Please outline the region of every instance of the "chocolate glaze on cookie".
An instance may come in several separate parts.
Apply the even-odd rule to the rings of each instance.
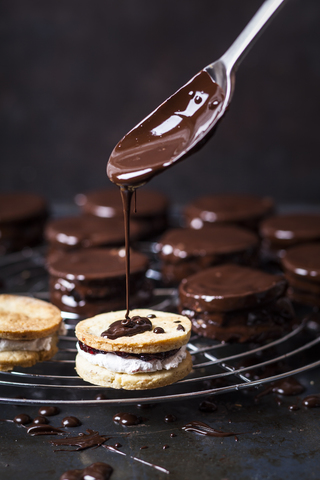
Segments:
[[[156,191],[142,189],[138,194],[136,200],[132,205],[131,210],[132,223],[135,223],[139,230],[137,236],[131,230],[131,238],[143,238],[149,235],[155,235],[164,231],[168,224],[168,198],[163,194]],[[122,222],[122,231],[124,236],[123,221],[123,208],[120,194],[118,188],[114,188],[93,191],[85,194],[81,194],[76,197],[76,202],[81,208],[83,213],[93,216],[109,219],[120,219]]]
[[[124,308],[125,304],[126,278],[126,261],[123,249],[88,249],[60,254],[58,259],[48,265],[50,276],[50,297],[52,302],[62,310],[76,313],[80,315],[95,315],[107,310],[118,310]],[[133,305],[142,305],[149,301],[151,296],[151,285],[145,274],[148,267],[148,258],[143,254],[136,252],[131,253],[131,266],[132,274],[130,278],[131,298]]]
[[[43,238],[43,231],[45,223],[48,217],[48,208],[45,199],[38,195],[29,193],[0,193],[0,254],[4,254],[15,251],[20,250],[25,247],[32,247],[42,242]]]
[[[263,221],[260,226],[260,234],[269,244],[273,248],[283,248],[300,243],[311,242],[309,241],[320,240],[320,214],[304,214],[290,214],[273,216]]]
[[[181,282],[179,289],[180,303],[185,308],[190,308],[196,311],[209,311],[224,312],[241,309],[256,307],[267,303],[283,295],[287,287],[287,283],[285,279],[282,275],[272,275],[256,269],[230,264],[218,266],[209,268],[189,277]]]
[[[45,235],[50,247],[66,250],[107,246],[124,245],[125,239],[123,223],[123,219],[119,218],[100,218],[92,216],[79,216],[77,217],[64,217],[59,219],[51,220],[47,225],[45,231]],[[131,221],[131,240],[138,238],[142,230],[136,222]]]
[[[313,243],[297,245],[288,249],[282,260],[281,264],[285,272],[285,274],[289,283],[288,294],[289,298],[299,303],[312,306],[320,307],[320,242],[318,243]]]
[[[259,197],[251,195],[232,194],[222,194],[218,195],[209,195],[198,198],[188,205],[184,210],[184,214],[186,225],[195,229],[201,229],[205,224],[222,223],[230,223],[235,224],[256,230],[259,222],[264,218],[272,213],[274,209],[274,204],[271,198],[265,197]]]
[[[252,232],[232,225],[217,225],[215,226],[207,226],[199,230],[189,228],[181,229],[172,229],[166,232],[160,240],[157,248],[159,257],[162,263],[162,271],[163,281],[168,284],[173,284],[178,283],[184,278],[205,268],[215,265],[228,262],[251,265],[257,262],[257,253],[259,241],[258,236]]]

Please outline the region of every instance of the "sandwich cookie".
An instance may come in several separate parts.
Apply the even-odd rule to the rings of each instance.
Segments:
[[[215,225],[213,226],[206,226],[199,230],[189,228],[168,230],[161,238],[157,246],[158,253],[161,263],[162,279],[165,284],[178,284],[183,279],[199,271],[214,265],[229,262],[249,265],[253,265],[257,262],[259,239],[256,234],[246,229],[231,225]]]
[[[258,227],[260,221],[271,214],[274,209],[274,203],[272,199],[268,197],[260,197],[252,195],[230,194],[222,194],[218,195],[208,195],[196,199],[185,208],[184,214],[186,226],[196,229],[203,228],[204,224],[230,223],[245,227],[257,231]]]
[[[51,359],[57,352],[58,332],[61,325],[61,313],[59,309],[51,304],[34,298],[13,295],[3,294],[0,297],[0,370],[5,371],[10,371],[15,367],[29,367],[39,362]]]
[[[121,248],[92,248],[62,253],[52,262],[48,262],[50,297],[51,302],[63,311],[74,313],[82,317],[93,316],[107,311],[120,309],[125,307],[126,276],[125,250]],[[149,260],[144,254],[132,251],[130,256],[131,262],[130,287],[130,300],[133,306],[138,307],[150,301],[152,294],[152,284],[146,275],[149,265]]]
[[[260,235],[262,239],[262,254],[265,259],[273,260],[279,262],[284,256],[287,248],[291,247],[298,244],[307,243],[315,241],[320,241],[320,214],[294,213],[296,214],[285,214],[273,216],[263,221],[260,226]]]
[[[0,255],[20,250],[26,247],[32,247],[40,244],[43,240],[43,232],[45,223],[48,217],[48,208],[45,199],[38,195],[30,193],[0,193]]]
[[[224,342],[261,342],[278,337],[292,329],[295,316],[290,300],[284,297],[287,287],[287,282],[282,275],[272,275],[253,268],[229,264],[209,268],[189,277],[181,282],[179,287],[180,313],[189,317],[192,322],[192,329],[200,335]]]
[[[139,189],[135,197],[137,202],[133,202],[131,216],[132,220],[138,223],[140,227],[140,238],[156,235],[163,232],[168,227],[168,210],[169,202],[166,196],[160,192],[146,189]],[[120,218],[123,222],[123,209],[120,192],[118,188],[113,188],[109,189],[99,190],[77,195],[75,200],[77,204],[81,209],[83,213],[105,218]]]
[[[125,318],[126,311],[108,312],[80,322],[76,325],[76,335],[78,339],[78,353],[76,357],[76,370],[80,377],[93,384],[119,389],[136,390],[153,389],[171,384],[185,377],[192,370],[192,363],[191,356],[186,349],[186,345],[190,337],[191,323],[187,317],[170,313],[155,311],[147,309],[132,310],[130,318]]]
[[[308,243],[310,244],[297,245],[287,250],[281,261],[282,268],[284,269],[285,275],[289,283],[289,287],[287,293],[288,297],[295,302],[314,307],[320,307],[320,243]]]

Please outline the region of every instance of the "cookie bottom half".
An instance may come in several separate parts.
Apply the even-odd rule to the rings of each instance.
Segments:
[[[114,388],[116,389],[137,390],[141,390],[152,389],[167,386],[180,380],[189,374],[192,369],[192,361],[190,353],[188,351],[186,358],[175,368],[168,370],[164,370],[148,373],[139,373],[135,374],[117,373],[102,367],[90,363],[79,354],[76,357],[76,370],[79,376],[91,384]]]

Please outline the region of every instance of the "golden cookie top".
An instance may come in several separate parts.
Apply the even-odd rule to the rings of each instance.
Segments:
[[[187,343],[190,337],[191,329],[191,322],[187,317],[180,315],[146,309],[137,309],[130,312],[131,326],[125,318],[126,310],[121,311],[105,313],[83,321],[79,322],[76,327],[76,335],[79,340],[85,344],[95,349],[105,351],[120,351],[130,353],[154,353],[167,351],[179,348]],[[138,325],[139,319],[144,319],[140,326],[145,325],[140,330],[146,330],[139,334],[139,329],[134,324]],[[115,327],[116,326],[117,334],[115,334]]]
[[[57,331],[61,322],[61,313],[59,309],[50,303],[34,298],[15,295],[3,294],[0,297],[0,338],[4,338],[14,340],[28,340],[45,337],[51,335]]]

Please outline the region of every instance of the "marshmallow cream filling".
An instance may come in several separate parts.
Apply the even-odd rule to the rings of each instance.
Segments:
[[[132,358],[123,358],[112,353],[103,353],[91,354],[84,351],[79,347],[79,343],[77,343],[77,349],[80,355],[90,363],[107,369],[114,372],[132,374],[143,372],[153,372],[163,370],[169,370],[178,366],[186,357],[186,345],[182,346],[173,356],[162,360],[156,359],[146,361],[131,357]]]
[[[48,337],[33,339],[35,340],[11,340],[0,338],[0,352],[9,351],[50,351],[52,347],[53,336],[48,336]]]

